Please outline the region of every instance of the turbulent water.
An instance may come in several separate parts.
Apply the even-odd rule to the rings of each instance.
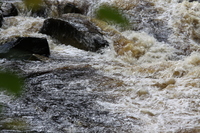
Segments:
[[[93,132],[142,133],[200,133],[200,30],[200,3],[196,2],[169,0],[116,0],[108,1],[104,0],[100,1],[96,0],[86,1],[70,0],[83,6],[85,2],[90,4],[87,15],[93,17],[93,11],[103,2],[117,6],[130,20],[131,26],[129,30],[120,30],[121,34],[128,39],[133,41],[134,43],[122,49],[123,54],[119,54],[114,50],[115,44],[115,37],[104,36],[110,42],[110,47],[105,49],[103,54],[100,54],[79,50],[71,46],[67,46],[59,43],[50,37],[38,33],[45,19],[39,17],[35,18],[22,14],[20,16],[5,18],[3,26],[0,30],[0,34],[1,40],[19,35],[26,36],[47,37],[50,46],[51,56],[49,60],[41,61],[29,61],[25,62],[2,59],[0,61],[2,68],[6,67],[16,71],[20,70],[26,78],[26,92],[22,97],[14,100],[3,92],[0,96],[1,102],[5,104],[6,108],[4,109],[7,113],[3,116],[1,123],[10,121],[14,118],[18,120],[26,121],[29,126],[26,132],[62,132]],[[11,129],[4,129],[3,132],[18,132],[17,128]],[[118,27],[113,26],[113,29]]]

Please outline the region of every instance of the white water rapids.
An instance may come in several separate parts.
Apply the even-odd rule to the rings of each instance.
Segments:
[[[125,116],[125,118],[137,120],[141,122],[138,126],[138,132],[147,133],[200,133],[200,3],[184,1],[180,3],[176,0],[100,0],[86,0],[92,3],[88,15],[93,16],[93,11],[100,3],[107,2],[116,5],[123,10],[123,13],[130,17],[134,30],[121,31],[121,34],[129,40],[133,40],[139,49],[143,49],[144,53],[138,58],[132,57],[131,48],[123,55],[119,55],[114,51],[112,38],[106,38],[110,43],[110,47],[106,49],[104,54],[99,54],[90,52],[86,52],[63,44],[56,44],[49,36],[48,38],[53,58],[54,56],[69,57],[77,57],[92,60],[87,63],[99,71],[99,73],[119,80],[121,82],[116,84],[116,88],[111,90],[101,90],[110,95],[114,95],[119,98],[115,102],[109,101],[98,100],[97,104],[103,106],[105,110]],[[43,18],[26,17],[22,16],[6,18],[3,26],[0,30],[0,37],[6,38],[6,36],[25,35],[33,35],[37,37],[46,36],[35,32],[40,29],[44,20]],[[84,1],[72,0],[68,0],[81,5]],[[86,91],[92,92],[93,88],[88,87]],[[39,69],[47,67],[49,66],[38,66]],[[101,84],[109,86],[110,82]],[[35,66],[26,71],[32,71]],[[57,64],[55,64],[48,67],[53,67]],[[62,66],[66,64],[59,64]],[[156,23],[150,24],[152,22]]]

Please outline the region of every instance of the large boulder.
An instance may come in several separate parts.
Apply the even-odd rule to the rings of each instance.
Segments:
[[[18,15],[18,11],[16,7],[11,3],[3,3],[1,6],[2,15],[5,17],[13,16],[17,16]]]
[[[54,38],[67,45],[71,45],[77,48],[88,51],[96,52],[100,51],[102,47],[108,46],[108,42],[105,40],[103,36],[97,28],[98,27],[94,26],[92,22],[87,19],[87,17],[77,14],[68,14],[64,16],[63,15],[63,19],[54,19],[52,18],[45,20],[43,26],[40,31],[41,33],[49,35]]]
[[[2,45],[0,45],[0,56],[1,58],[5,58],[12,59],[10,58],[19,59],[36,59],[34,55],[40,55],[48,57],[50,54],[49,46],[47,40],[43,38],[27,37],[20,37],[18,38],[14,38],[13,41],[8,42]]]

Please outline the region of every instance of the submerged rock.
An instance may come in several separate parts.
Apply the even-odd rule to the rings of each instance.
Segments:
[[[44,18],[48,17],[48,15],[46,7],[42,6],[36,10],[32,10],[31,12],[31,16],[36,17],[44,17]]]
[[[82,15],[72,14],[70,15],[65,15],[62,20],[60,19],[55,19],[51,18],[44,21],[43,27],[41,28],[40,33],[46,34],[49,35],[54,38],[67,45],[71,45],[77,48],[88,51],[97,52],[102,48],[106,46],[108,46],[108,42],[104,39],[103,34],[100,33],[96,26],[93,25],[86,17],[82,17]]]
[[[114,49],[118,55],[126,55],[128,52],[132,57],[136,58],[140,58],[143,54],[144,55],[149,46],[143,43],[141,43],[138,41],[136,41],[140,39],[136,38],[132,40],[131,40],[127,38],[123,35],[118,30],[113,27],[108,25],[109,24],[103,21],[92,18],[89,20],[95,24],[95,25],[101,29],[104,34],[113,40],[113,45]]]
[[[24,59],[36,59],[34,55],[35,54],[41,55],[43,56],[47,56],[47,58],[50,54],[50,52],[47,40],[43,38],[27,37],[19,37],[21,38],[16,38],[11,41],[0,46],[0,56],[1,58],[5,58]]]
[[[75,2],[63,1],[59,2],[58,5],[59,9],[58,7],[59,10],[58,11],[61,17],[63,15],[61,14],[74,13],[87,15],[89,11],[89,9],[92,5],[91,0],[85,0],[83,1]]]
[[[54,10],[49,8],[51,7],[47,7],[50,6],[45,4],[47,3],[44,3],[48,1],[44,0],[46,1],[40,0],[21,0],[23,1],[18,1],[14,3],[18,10],[20,14],[23,14],[28,16],[37,17],[44,17],[44,18],[48,17],[50,10]]]
[[[68,3],[64,6],[63,11],[64,14],[69,13],[76,13],[83,14],[83,12],[75,5],[71,3]]]
[[[18,15],[18,11],[16,7],[11,3],[4,3],[0,6],[2,7],[0,8],[2,12],[2,15],[5,17],[13,16],[17,16]]]

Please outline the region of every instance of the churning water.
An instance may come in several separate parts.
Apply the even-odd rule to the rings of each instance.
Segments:
[[[110,47],[105,49],[103,54],[100,54],[79,50],[71,46],[66,46],[45,35],[37,33],[43,24],[44,18],[34,18],[23,15],[15,17],[5,18],[4,24],[0,31],[0,37],[2,40],[16,35],[26,36],[47,37],[51,50],[51,55],[50,59],[43,62],[35,61],[37,62],[29,61],[25,62],[17,61],[9,61],[5,59],[0,60],[1,66],[9,68],[13,70],[20,70],[26,78],[27,89],[23,97],[14,100],[2,93],[0,97],[2,103],[6,104],[6,112],[3,121],[9,121],[14,118],[25,120],[31,127],[26,131],[35,132],[67,132],[105,132],[110,133],[114,132],[121,133],[200,133],[200,25],[200,3],[174,0],[114,0],[110,1],[106,0],[88,0],[84,1],[74,0],[70,1],[82,6],[86,1],[90,6],[87,15],[92,17],[94,9],[104,2],[108,4],[117,5],[129,19],[132,27],[128,30],[120,30],[120,34],[135,43],[122,47],[120,56],[114,49],[116,37],[109,36],[105,36],[110,43]],[[17,132],[13,128],[10,132]]]

